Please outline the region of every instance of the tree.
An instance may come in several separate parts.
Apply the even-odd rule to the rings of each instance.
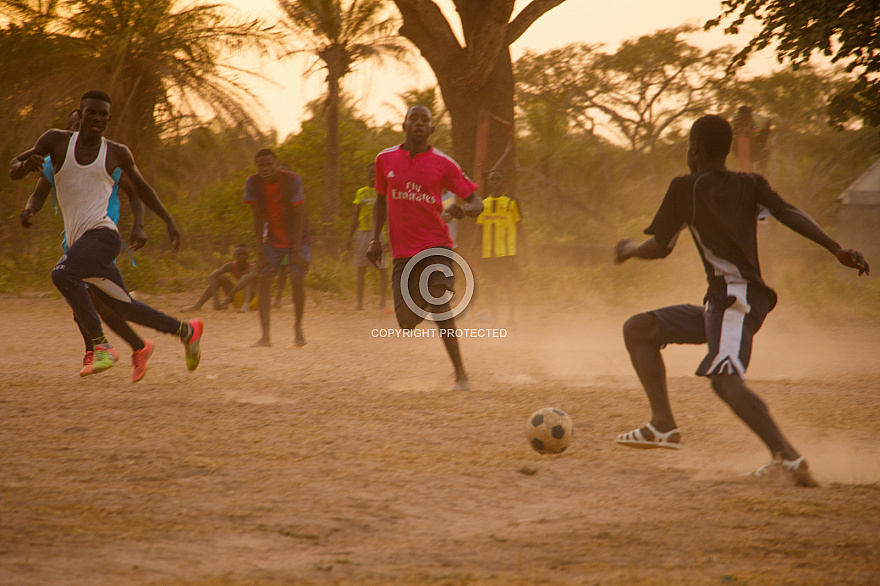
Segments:
[[[275,36],[257,20],[242,22],[232,21],[219,5],[193,5],[177,10],[175,0],[72,0],[68,2],[25,0],[0,0],[0,11],[11,19],[2,36],[5,59],[0,64],[0,79],[17,91],[5,93],[5,116],[14,116],[26,111],[44,122],[47,115],[57,116],[59,107],[66,113],[84,91],[98,87],[108,92],[114,103],[111,136],[129,145],[145,160],[157,148],[161,137],[186,132],[206,118],[217,118],[257,134],[258,130],[252,96],[237,80],[236,69],[222,63],[229,53],[249,48],[264,51]],[[29,42],[27,46],[13,47],[24,35]]]
[[[453,138],[453,155],[466,171],[472,171],[475,158],[475,143],[480,112],[486,110],[501,119],[512,123],[514,119],[514,82],[510,46],[541,16],[565,0],[532,0],[512,19],[514,0],[452,0],[462,24],[464,46],[460,43],[439,7],[432,0],[393,0],[404,19],[399,33],[415,44],[434,72],[451,118]],[[490,137],[488,158],[490,164],[499,158],[506,147],[507,135],[504,129],[496,128]]]
[[[547,161],[561,148],[572,129],[593,134],[595,122],[591,108],[599,83],[596,65],[598,46],[579,43],[574,43],[542,53],[527,51],[514,64],[517,105],[530,132],[544,147]]]
[[[680,37],[695,30],[691,26],[683,26],[656,32],[623,42],[615,53],[604,53],[596,46],[576,43],[541,54],[527,52],[516,62],[517,86],[521,109],[532,130],[545,137],[548,147],[559,144],[571,128],[615,134],[626,141],[634,153],[648,152],[666,135],[681,128],[687,117],[705,110],[721,87],[726,86],[725,67],[732,53],[728,47],[705,52]]]
[[[340,200],[339,131],[339,107],[342,78],[353,70],[358,63],[370,60],[381,61],[386,58],[402,59],[408,48],[394,33],[398,21],[382,16],[387,0],[352,0],[346,3],[341,0],[277,0],[286,17],[281,21],[306,47],[296,52],[308,52],[318,58],[312,68],[326,69],[327,93],[325,104],[326,142],[324,174],[323,221],[327,227],[338,217]]]
[[[744,105],[751,107],[757,115],[764,117],[772,124],[774,134],[780,133],[806,135],[819,135],[828,131],[825,98],[847,85],[847,81],[840,71],[823,71],[807,64],[796,69],[790,68],[743,80],[735,79],[721,88],[716,99],[725,115],[732,120],[738,107]]]
[[[726,82],[724,69],[733,52],[727,46],[705,52],[680,37],[694,28],[686,25],[656,32],[623,42],[615,53],[599,55],[595,64],[598,86],[590,100],[591,106],[605,114],[617,131],[625,137],[634,153],[651,150],[663,135],[680,127],[687,117],[705,111],[718,87]]]
[[[762,22],[762,28],[736,56],[732,63],[733,68],[741,66],[752,52],[761,50],[778,41],[776,52],[780,62],[787,60],[796,65],[804,65],[815,51],[829,57],[832,62],[845,64],[847,72],[857,73],[853,83],[837,91],[828,101],[828,113],[832,124],[839,126],[851,116],[860,117],[871,126],[880,126],[880,29],[880,4],[871,0],[817,0],[806,2],[794,2],[779,0],[722,0],[722,15],[706,23],[707,28],[718,26],[722,20],[733,18],[724,30],[729,34],[737,34],[745,21],[756,20]]]

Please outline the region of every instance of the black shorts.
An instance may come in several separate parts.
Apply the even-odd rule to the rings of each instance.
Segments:
[[[699,344],[708,343],[708,352],[696,371],[696,375],[709,376],[720,374],[735,374],[742,378],[749,364],[753,337],[761,327],[766,316],[775,304],[775,295],[763,287],[750,284],[726,284],[723,288],[712,291],[703,307],[687,304],[666,307],[648,312],[656,316],[664,344]]]
[[[415,305],[422,310],[431,312],[432,303],[426,299],[420,290],[420,282],[422,274],[433,265],[440,265],[448,275],[435,266],[427,276],[427,287],[429,295],[438,298],[443,297],[447,292],[454,293],[454,276],[452,272],[453,263],[451,258],[439,255],[429,255],[416,262],[409,274],[405,285],[410,297]],[[398,315],[406,306],[413,315],[418,315],[407,304],[404,297],[402,279],[405,266],[411,261],[412,257],[408,258],[395,258],[393,262],[392,287],[395,309]]]
[[[97,228],[84,232],[63,255],[55,265],[55,269],[67,270],[81,279],[90,286],[96,287],[111,297],[126,303],[132,301],[123,281],[115,261],[121,249],[122,244],[118,231],[107,228]]]

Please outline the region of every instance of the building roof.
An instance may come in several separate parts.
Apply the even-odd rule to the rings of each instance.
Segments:
[[[880,159],[878,159],[861,175],[847,187],[847,189],[837,198],[841,205],[880,205]]]

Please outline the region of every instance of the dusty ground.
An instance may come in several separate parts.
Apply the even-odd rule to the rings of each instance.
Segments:
[[[742,476],[768,459],[761,445],[692,372],[702,354],[696,347],[666,350],[672,397],[684,438],[681,452],[645,452],[616,447],[613,437],[647,421],[647,404],[628,363],[619,330],[631,308],[580,306],[550,313],[549,307],[531,306],[517,330],[504,339],[465,339],[461,342],[475,389],[464,394],[451,391],[451,370],[438,339],[389,340],[372,337],[373,327],[394,327],[393,316],[373,309],[355,313],[350,303],[310,296],[304,349],[292,348],[290,305],[273,312],[275,346],[267,351],[248,348],[258,337],[257,315],[207,311],[202,366],[194,373],[186,372],[181,345],[169,336],[151,335],[157,345],[145,380],[130,384],[127,351],[114,370],[80,380],[81,345],[66,305],[59,300],[0,298],[0,585],[281,584],[304,583],[411,584],[692,584],[880,584],[880,335],[878,324],[841,321],[819,324],[783,303],[759,334],[749,380],[768,403],[792,441],[807,454],[822,488],[800,490]],[[526,445],[523,432],[527,416],[545,405],[563,408],[575,422],[575,442],[561,457],[539,456]],[[173,314],[192,298],[152,297],[149,301]],[[479,328],[485,324],[471,316],[462,325]]]

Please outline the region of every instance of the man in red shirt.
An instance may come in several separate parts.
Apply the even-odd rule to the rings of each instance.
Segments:
[[[283,258],[288,254],[295,313],[295,344],[302,347],[306,342],[301,328],[305,301],[304,281],[310,260],[310,231],[306,216],[305,200],[301,178],[295,173],[280,168],[275,153],[268,149],[262,149],[255,156],[258,172],[247,179],[244,202],[253,206],[254,227],[260,254],[258,262],[259,278],[258,299],[262,336],[253,346],[257,347],[270,346],[270,286],[276,272],[281,271]]]
[[[368,257],[375,265],[382,257],[380,234],[387,216],[389,224],[389,238],[394,261],[392,281],[396,317],[401,328],[414,329],[425,317],[413,311],[405,301],[404,286],[418,308],[436,315],[451,312],[448,300],[454,290],[450,256],[442,254],[451,250],[453,244],[446,224],[442,218],[442,193],[445,188],[464,200],[464,205],[452,204],[446,211],[457,219],[479,216],[483,209],[482,201],[476,193],[477,185],[470,180],[452,158],[429,145],[428,140],[434,129],[431,110],[423,106],[414,106],[407,112],[403,126],[406,136],[404,144],[384,150],[377,156],[375,165],[377,198],[374,207],[373,237],[367,252]],[[437,323],[441,337],[455,368],[456,390],[469,390],[469,382],[463,366],[452,317],[441,320],[438,316]],[[431,271],[427,279],[429,299],[422,295],[418,284],[425,270]],[[439,254],[427,254],[416,260],[403,284],[405,269],[413,257],[435,249]],[[436,264],[445,267],[443,271],[435,270]],[[437,304],[439,297],[448,299]]]

